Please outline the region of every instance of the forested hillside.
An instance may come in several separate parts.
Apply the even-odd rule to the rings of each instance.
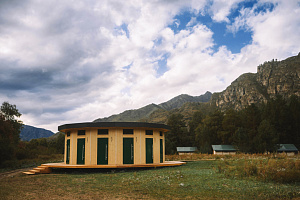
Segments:
[[[52,136],[54,134],[53,132],[48,130],[27,125],[23,125],[20,134],[20,139],[24,141],[30,141],[32,139],[44,138]]]
[[[212,93],[208,92],[204,94],[199,96],[192,96],[184,94],[178,96],[166,102],[162,103],[158,105],[154,104],[150,104],[144,107],[138,109],[132,110],[128,110],[116,115],[113,115],[109,117],[105,118],[100,118],[93,121],[96,122],[120,122],[124,121],[128,122],[143,121],[147,121],[147,118],[149,118],[154,114],[152,113],[161,112],[165,112],[171,111],[171,110],[180,108],[187,103],[191,102],[195,102],[200,103],[208,102],[211,98]]]
[[[171,130],[166,136],[166,152],[169,154],[175,153],[176,146],[197,146],[200,152],[205,153],[212,153],[211,145],[218,144],[231,144],[237,147],[240,152],[251,153],[275,152],[278,148],[277,144],[295,144],[299,150],[300,148],[300,98],[294,95],[287,99],[277,95],[274,99],[270,99],[267,103],[252,104],[238,111],[230,109],[223,112],[219,109],[212,109],[208,112],[196,111],[190,120],[186,121],[183,115],[179,112],[171,114],[168,118],[167,124],[171,126]]]

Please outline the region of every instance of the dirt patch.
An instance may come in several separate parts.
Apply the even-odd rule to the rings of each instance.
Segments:
[[[30,168],[26,168],[14,170],[0,173],[0,180],[6,177],[13,177],[20,174],[25,171],[31,170],[32,168],[31,166]]]

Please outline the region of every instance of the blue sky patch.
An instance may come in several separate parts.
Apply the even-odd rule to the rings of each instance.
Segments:
[[[188,22],[190,22],[191,18],[194,17],[196,17],[192,14],[194,13],[191,13],[187,11],[183,13],[175,16],[174,19],[173,23],[170,26],[169,24],[169,28],[170,28],[175,32],[173,33],[177,34],[182,30],[186,29],[187,27]]]
[[[116,32],[119,33],[124,31],[126,35],[127,38],[129,38],[129,34],[128,25],[123,23],[121,26],[119,26],[115,27]]]
[[[169,54],[164,54],[161,58],[161,59],[157,61],[158,66],[157,73],[157,77],[159,77],[163,75],[167,70],[168,72],[167,64],[167,60],[169,56]]]
[[[133,64],[133,62],[132,62],[128,65],[123,67],[124,70],[129,70]]]
[[[215,53],[221,46],[225,46],[233,53],[239,53],[243,47],[251,43],[252,41],[252,34],[251,30],[244,28],[239,29],[237,32],[233,33],[227,30],[227,26],[234,22],[235,18],[239,16],[241,10],[246,8],[250,9],[255,8],[253,12],[258,13],[270,12],[275,9],[276,5],[269,3],[260,4],[255,0],[250,1],[244,1],[238,4],[235,9],[232,9],[230,14],[228,15],[229,23],[225,22],[217,22],[213,20],[211,15],[207,12],[203,15],[199,14],[197,15],[193,12],[187,10],[175,16],[173,23],[168,27],[173,30],[176,35],[182,30],[190,28],[188,25],[192,18],[196,18],[196,24],[202,24],[208,27],[213,33],[213,39],[215,44],[213,49]]]
[[[228,18],[231,22],[233,21],[235,17],[239,16],[240,14],[241,9],[248,8],[253,8],[254,5],[257,4],[257,0],[252,0],[248,1],[243,1],[238,4],[236,9],[230,11],[232,12],[227,16]]]

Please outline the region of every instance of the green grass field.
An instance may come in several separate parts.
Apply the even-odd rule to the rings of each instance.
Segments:
[[[242,178],[228,177],[222,173],[218,173],[218,165],[223,161],[219,160],[213,161],[199,161],[189,162],[183,166],[147,169],[106,171],[96,170],[79,170],[75,171],[55,170],[50,174],[43,174],[31,176],[25,175],[19,173],[11,176],[0,177],[0,199],[300,199],[300,183],[296,182],[291,184],[287,184],[272,182],[265,182],[252,178]]]

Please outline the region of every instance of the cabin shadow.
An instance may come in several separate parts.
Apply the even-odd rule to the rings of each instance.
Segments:
[[[51,174],[71,174],[75,175],[92,174],[111,174],[136,172],[147,171],[162,169],[170,166],[163,166],[165,167],[143,167],[119,168],[113,168],[115,169],[109,168],[52,168],[52,170]],[[171,166],[172,167],[180,167],[178,166]]]

